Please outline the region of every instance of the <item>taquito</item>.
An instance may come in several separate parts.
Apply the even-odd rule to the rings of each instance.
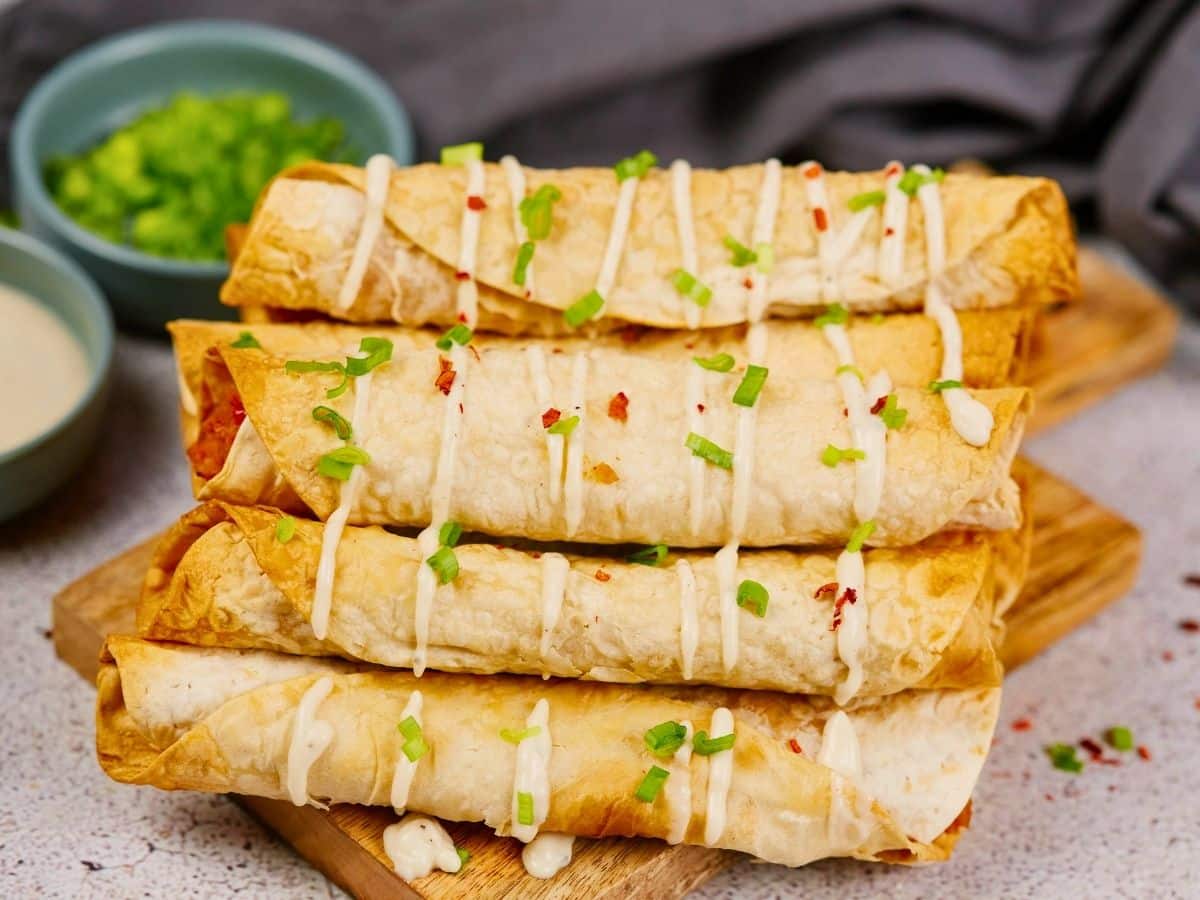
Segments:
[[[989,746],[998,710],[999,688],[911,692],[856,704],[843,712],[822,698],[704,688],[637,687],[507,676],[467,676],[432,673],[419,680],[406,672],[361,668],[331,660],[249,651],[184,647],[110,636],[98,675],[97,742],[100,765],[115,780],[172,789],[229,792],[315,803],[388,805],[459,821],[482,821],[501,835],[513,834],[525,841],[548,831],[589,837],[644,836],[744,851],[762,859],[793,866],[831,855],[902,862],[945,859],[964,826],[968,802]],[[666,772],[649,791],[641,784],[653,765]]]
[[[459,575],[439,596],[422,626],[417,617],[417,569],[425,563],[416,541],[375,527],[348,527],[341,538],[326,639],[317,639],[311,625],[324,528],[308,519],[287,523],[277,511],[210,503],[186,514],[160,543],[138,609],[138,633],[146,638],[209,646],[266,649],[305,655],[335,655],[392,667],[412,668],[415,662],[443,671],[531,674],[621,682],[695,683],[833,696],[848,669],[836,646],[841,606],[834,551],[757,551],[743,555],[739,573],[770,591],[762,616],[738,609],[736,627],[723,629],[715,564],[710,555],[674,553],[651,566],[612,558],[468,543],[455,548]],[[888,695],[910,688],[951,688],[998,685],[1002,673],[990,637],[992,617],[1024,572],[996,570],[1012,563],[992,546],[1002,538],[975,534],[938,535],[917,547],[864,552],[866,591],[854,599],[869,609],[868,643],[856,662],[863,670],[858,696]],[[721,643],[728,638],[738,643],[735,666],[726,671]]]
[[[865,542],[877,546],[910,545],[943,528],[1009,529],[1020,522],[1019,493],[1009,471],[1028,413],[1029,391],[1015,388],[977,391],[973,399],[995,424],[985,444],[975,447],[958,437],[943,402],[926,388],[864,391],[855,373],[845,373],[838,382],[810,380],[774,370],[749,409],[731,401],[739,376],[605,348],[567,355],[530,349],[456,347],[449,356],[433,351],[400,351],[373,371],[369,391],[361,378],[337,398],[327,397],[339,373],[287,371],[284,360],[257,349],[224,347],[207,362],[200,436],[189,450],[202,499],[277,506],[327,519],[341,506],[345,523],[424,527],[453,519],[469,530],[548,541],[661,543],[681,547],[719,546],[731,539],[747,546],[845,543],[869,519]],[[345,443],[326,422],[313,420],[317,407],[330,408],[354,435],[355,485],[322,474],[322,459]],[[838,449],[859,446],[850,424],[859,415],[880,430],[869,452]],[[885,430],[865,407],[886,413],[885,393],[904,414],[898,428]],[[849,382],[858,391],[856,407],[848,410]]]
[[[508,159],[501,164],[428,165],[376,170],[313,162],[283,172],[262,194],[220,298],[229,305],[316,311],[346,321],[449,326],[465,314],[474,328],[511,333],[560,333],[585,322],[594,327],[615,320],[670,328],[712,327],[809,312],[836,300],[855,310],[920,309],[932,284],[955,309],[1046,303],[1073,297],[1077,291],[1074,242],[1065,198],[1055,182],[1042,178],[939,174],[919,166],[861,173],[825,172],[819,165],[781,166],[776,161],[721,170],[693,170],[680,160],[669,168],[534,170]],[[542,201],[542,236],[527,228],[526,205]],[[469,280],[473,299],[463,308],[459,286]]]

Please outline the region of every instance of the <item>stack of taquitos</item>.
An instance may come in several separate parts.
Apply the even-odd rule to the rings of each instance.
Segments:
[[[116,779],[173,788],[245,792],[295,801],[381,804],[489,826],[527,842],[526,867],[544,877],[569,860],[569,836],[641,835],[742,850],[790,866],[831,854],[902,862],[945,858],[967,820],[968,799],[989,744],[999,696],[998,621],[1024,578],[1028,536],[1011,467],[1030,402],[1019,382],[1031,314],[1023,304],[1067,296],[1074,288],[1073,246],[1058,188],[1044,180],[946,177],[919,166],[856,176],[768,164],[723,172],[659,171],[641,154],[608,171],[532,172],[513,162],[487,167],[467,152],[462,165],[395,170],[379,157],[362,170],[312,166],[286,173],[264,193],[222,296],[226,301],[378,324],[174,324],[186,442],[198,498],[206,500],[165,538],[146,583],[136,639],[110,640],[102,668],[98,736],[102,764]],[[389,831],[388,850],[406,878],[459,862],[436,823],[409,818]],[[613,320],[702,331],[607,330]],[[852,317],[849,308],[900,310],[924,304],[924,312]],[[764,318],[817,308],[816,322]],[[439,335],[384,322],[451,326]]]

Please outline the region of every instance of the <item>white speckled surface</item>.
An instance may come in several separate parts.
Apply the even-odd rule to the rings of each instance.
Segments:
[[[831,861],[796,871],[744,864],[709,883],[696,897],[722,898],[969,897],[1188,897],[1200,891],[1200,774],[1200,635],[1181,632],[1178,619],[1200,616],[1200,589],[1183,586],[1182,575],[1200,569],[1200,326],[1190,324],[1169,367],[1029,445],[1028,454],[1134,520],[1147,534],[1147,554],[1138,586],[1126,599],[1009,678],[1000,735],[976,796],[976,818],[951,864],[916,871]],[[95,565],[162,527],[191,504],[176,437],[174,376],[165,344],[124,337],[119,340],[112,427],[87,474],[43,510],[0,530],[0,723],[0,891],[6,897],[222,897],[238,891],[254,896],[327,897],[341,893],[224,799],[124,787],[106,781],[93,759],[92,689],[56,659],[47,637],[50,596]],[[1039,749],[1045,742],[1097,735],[1112,724],[1128,724],[1154,754],[1151,763],[1123,756],[1121,767],[1091,766],[1078,778],[1052,769]],[[1032,730],[1017,734],[1009,724],[1030,717]]]

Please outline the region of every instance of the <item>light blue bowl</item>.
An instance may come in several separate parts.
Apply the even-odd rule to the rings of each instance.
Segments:
[[[414,140],[407,114],[387,85],[365,65],[329,45],[287,30],[230,21],[196,21],[149,27],[104,40],[78,52],[53,69],[26,98],[17,115],[10,141],[11,184],[22,228],[50,242],[78,261],[101,284],[122,324],[155,331],[174,318],[232,318],[232,312],[217,301],[219,287],[229,271],[225,262],[189,262],[156,257],[106,240],[83,229],[58,208],[44,185],[43,162],[55,155],[78,152],[98,142],[149,108],[161,106],[181,90],[212,94],[239,91],[279,91],[289,96],[298,118],[333,116],[345,124],[349,144],[365,153],[387,152],[403,165],[414,160]]]
[[[114,336],[112,315],[95,283],[73,261],[31,237],[10,229],[0,227],[0,282],[21,290],[57,315],[84,347],[91,377],[84,393],[64,417],[39,436],[0,454],[0,521],[6,521],[36,505],[78,469],[94,445],[103,420],[108,391]]]

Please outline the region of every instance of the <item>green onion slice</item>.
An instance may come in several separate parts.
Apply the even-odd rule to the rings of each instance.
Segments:
[[[449,166],[458,165],[464,165],[469,162],[483,160],[483,145],[480,141],[442,147],[440,153],[441,164]]]
[[[514,267],[512,279],[515,284],[522,286],[526,285],[528,267],[532,260],[535,250],[535,244],[531,241],[526,241],[521,244],[518,250],[517,258]]]
[[[334,478],[341,481],[348,481],[355,465],[364,465],[369,463],[371,459],[368,453],[360,447],[351,445],[338,448],[325,454],[318,459],[318,473],[324,476]]]
[[[1057,743],[1046,746],[1045,750],[1055,768],[1064,771],[1077,774],[1083,770],[1083,762],[1076,757],[1076,748],[1071,744]]]
[[[728,372],[732,370],[735,364],[735,360],[733,356],[727,353],[719,353],[707,358],[701,357],[693,357],[693,361],[701,367],[707,370],[719,372]]]
[[[865,543],[876,530],[876,522],[873,520],[868,520],[858,524],[852,532],[846,547],[846,551],[852,553],[861,551]]]
[[[773,244],[764,242],[755,245],[754,250],[756,257],[756,269],[763,274],[768,274],[772,271],[775,259]]]
[[[750,407],[754,406],[762,390],[768,375],[768,368],[751,364],[747,368],[742,380],[735,392],[732,399],[733,403],[745,407]]]
[[[761,583],[751,580],[743,580],[737,590],[736,601],[738,606],[747,609],[759,618],[765,617],[769,599],[769,592]]]
[[[285,371],[291,374],[300,374],[316,372],[336,372],[345,374],[345,365],[339,362],[311,361],[288,360],[285,364]]]
[[[828,467],[834,468],[843,461],[848,460],[865,460],[866,456],[865,452],[856,448],[839,448],[831,444],[827,444],[821,455],[821,462]]]
[[[652,765],[645,775],[635,792],[635,797],[640,801],[647,803],[653,803],[660,792],[669,775],[669,771],[657,765]]]
[[[541,733],[541,727],[536,725],[520,729],[501,729],[499,733],[502,738],[506,741],[513,744],[518,744],[526,739],[534,737]]]
[[[402,750],[410,762],[415,762],[428,753],[430,748],[424,738],[421,726],[411,714],[399,723],[398,730],[405,739]]]
[[[1135,746],[1133,735],[1129,728],[1122,726],[1115,726],[1107,730],[1105,737],[1106,741],[1115,749],[1122,752],[1127,752],[1133,750]]]
[[[281,543],[287,543],[294,537],[296,526],[295,520],[292,516],[284,514],[277,519],[275,532],[277,540]]]
[[[435,342],[435,346],[440,350],[447,351],[451,349],[452,344],[463,346],[469,343],[473,337],[473,330],[463,323],[458,323],[448,330]]]
[[[666,544],[657,544],[639,550],[626,557],[626,561],[633,564],[655,567],[660,566],[668,554],[668,548]]]
[[[837,367],[835,371],[835,376],[847,373],[856,376],[860,382],[865,382],[865,377],[861,370],[856,365],[850,364],[842,364]]]
[[[733,466],[733,453],[722,448],[713,442],[691,431],[685,441],[685,446],[692,451],[693,455],[701,457],[710,463],[724,469],[731,470]]]
[[[692,274],[681,268],[674,271],[670,277],[673,285],[678,293],[691,300],[698,306],[703,308],[708,306],[712,298],[712,290],[701,282]]]
[[[315,407],[312,411],[312,418],[317,421],[329,425],[340,440],[347,441],[351,439],[353,432],[351,424],[334,409],[327,406],[322,405]]]
[[[644,735],[646,746],[657,756],[664,757],[672,755],[686,740],[686,728],[681,723],[669,720],[661,723],[647,730]]]
[[[561,418],[546,429],[547,433],[568,436],[573,432],[580,422],[580,417],[576,415],[565,418]]]
[[[460,873],[466,865],[471,857],[469,851],[461,847],[456,847],[455,849],[460,861]]]
[[[562,198],[562,192],[552,184],[544,184],[531,195],[522,199],[519,205],[520,218],[531,241],[542,240],[548,237],[552,227],[554,204]]]
[[[815,319],[814,324],[818,327],[823,327],[827,325],[843,325],[849,320],[849,312],[847,308],[839,303],[835,303],[828,306],[824,312]]]
[[[534,822],[533,803],[533,798],[531,792],[518,792],[517,796],[518,804],[518,821],[520,825],[532,826]]]
[[[945,390],[963,388],[962,380],[950,379],[944,380],[935,380],[930,382],[928,386],[929,392],[938,393],[945,391]]]
[[[442,546],[436,552],[426,559],[426,562],[438,577],[439,583],[444,585],[453,581],[459,574],[459,564],[455,553],[450,547]]]
[[[898,189],[910,197],[914,196],[921,187],[930,183],[941,183],[946,175],[942,168],[935,168],[927,174],[923,174],[910,167],[900,179],[897,185]]]
[[[605,301],[598,291],[593,289],[565,310],[563,316],[567,325],[572,328],[577,328],[597,315],[602,309]]]
[[[709,738],[705,731],[697,731],[693,739],[693,749],[696,754],[706,756],[731,749],[734,744],[736,735],[732,733],[716,738]]]
[[[649,170],[657,164],[658,160],[655,154],[647,150],[642,150],[633,156],[622,159],[614,167],[619,182],[632,177],[637,178],[644,177]]]
[[[883,406],[878,415],[888,429],[901,429],[906,423],[908,411],[898,406],[898,397],[893,393],[888,395]]]
[[[242,331],[236,340],[231,342],[230,346],[237,349],[262,349],[261,345],[251,332],[247,331]]]
[[[462,535],[463,531],[463,526],[453,520],[447,520],[441,527],[439,533],[439,545],[452,548],[456,546]]]
[[[389,339],[377,337],[365,337],[360,341],[359,352],[368,354],[364,357],[352,356],[347,359],[346,366],[347,374],[357,377],[367,374],[378,366],[392,358],[393,344]]]
[[[723,244],[731,253],[731,264],[736,267],[744,267],[757,262],[757,254],[728,234],[723,240]]]
[[[875,190],[857,194],[851,197],[848,202],[848,206],[851,212],[858,212],[871,207],[883,204],[886,198],[885,190]]]

